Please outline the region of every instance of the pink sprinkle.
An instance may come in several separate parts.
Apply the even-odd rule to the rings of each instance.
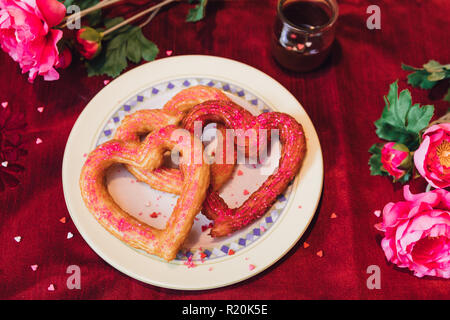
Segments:
[[[332,213],[330,217],[332,219],[338,218],[336,217],[338,216],[334,213]]]
[[[139,217],[140,216],[144,214],[141,212],[138,213]]]
[[[1,103],[1,104],[3,108],[7,108],[8,104],[8,102],[6,101],[4,102]]]
[[[166,50],[166,54],[167,56],[171,56],[173,52],[172,50]]]
[[[30,266],[33,271],[36,271],[38,267],[38,265],[34,264],[36,265],[32,265]]]
[[[104,80],[103,83],[105,85],[109,84],[110,82],[110,80]]]
[[[265,226],[261,226],[260,228],[261,232],[265,232],[267,230],[263,227]]]
[[[38,112],[42,113],[44,111],[44,107],[38,107],[37,110]]]
[[[193,268],[197,266],[193,263],[192,259],[192,255],[190,256],[189,256],[188,260],[185,262],[183,263],[189,268]]]
[[[38,145],[42,143],[43,141],[39,138],[36,139],[36,144]]]
[[[300,209],[303,207],[300,205],[297,207]]]
[[[243,192],[244,195],[248,195],[249,193],[249,191],[245,189]]]
[[[213,267],[210,267],[208,270],[208,271],[212,271],[213,269]]]
[[[238,169],[237,174],[238,176],[242,176],[243,175],[243,171],[239,170]]]
[[[61,223],[66,223],[66,218],[64,217],[59,220]]]
[[[381,215],[381,210],[376,210],[373,212],[375,216],[380,217]]]
[[[133,185],[135,182],[135,180],[130,180],[130,181]]]
[[[324,256],[323,255],[323,251],[321,250],[317,252],[316,255],[320,257]]]
[[[50,284],[48,288],[48,291],[55,291],[55,286],[52,284]]]
[[[249,264],[249,270],[251,271],[255,269],[257,267],[255,265],[251,264]]]
[[[291,39],[296,39],[297,37],[297,35],[293,33],[291,33],[290,36]]]
[[[83,156],[85,159],[87,157],[87,153],[84,153]]]
[[[305,45],[300,43],[298,43],[297,46],[298,50],[302,50],[303,49]]]

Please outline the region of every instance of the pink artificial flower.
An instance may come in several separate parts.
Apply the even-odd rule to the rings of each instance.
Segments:
[[[58,41],[62,38],[63,32],[52,28],[61,22],[66,13],[65,6],[56,0],[0,0],[0,44],[3,50],[9,54],[13,60],[19,63],[23,73],[29,72],[28,78],[29,82],[33,82],[37,75],[43,76],[45,80],[57,80],[59,76],[58,72],[54,68],[59,59],[57,45]]]
[[[384,207],[382,215],[383,221],[374,226],[379,230],[384,232],[384,237],[380,243],[388,260],[399,267],[411,269],[416,277],[433,276],[449,279],[450,277],[450,193],[444,189],[438,189],[424,193],[412,194],[408,185],[404,187],[404,197],[406,201],[402,201],[395,203],[389,203]]]
[[[381,161],[384,170],[388,172],[391,175],[397,180],[403,177],[409,170],[412,164],[409,149],[405,145],[393,142],[389,142],[384,145],[381,151]]]
[[[422,176],[435,188],[445,188],[450,186],[450,123],[443,123],[434,125],[427,129],[422,136],[423,140],[421,144],[414,154],[414,162],[417,169]]]

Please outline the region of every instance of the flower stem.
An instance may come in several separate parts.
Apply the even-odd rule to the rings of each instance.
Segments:
[[[60,27],[63,28],[67,26],[69,22],[78,18],[81,18],[92,12],[111,5],[118,2],[123,0],[104,0],[93,6],[85,9],[77,13],[75,13],[65,17],[62,21],[62,22],[66,22]]]
[[[139,18],[147,14],[152,11],[156,10],[168,4],[180,0],[165,0],[147,9],[142,11],[139,13],[108,29],[101,33],[103,37],[104,36],[120,28],[125,25],[126,25]],[[152,14],[151,18],[153,18],[154,15]]]

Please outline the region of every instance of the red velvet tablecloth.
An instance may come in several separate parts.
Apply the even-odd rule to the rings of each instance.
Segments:
[[[108,265],[90,248],[77,231],[69,216],[63,195],[61,173],[63,153],[69,133],[80,112],[104,85],[105,77],[87,77],[81,61],[74,61],[71,67],[62,71],[60,80],[53,82],[37,80],[32,86],[21,73],[17,64],[5,53],[0,53],[0,102],[9,102],[2,112],[10,112],[10,127],[17,127],[19,135],[12,133],[14,142],[18,160],[9,164],[9,184],[19,184],[0,191],[0,298],[9,299],[429,299],[446,299],[450,297],[450,283],[444,279],[414,277],[410,272],[388,263],[380,246],[380,233],[372,226],[379,221],[372,212],[389,202],[402,200],[402,188],[387,178],[369,176],[369,146],[378,141],[373,123],[379,117],[384,106],[383,95],[387,94],[389,85],[398,78],[400,89],[411,89],[414,102],[436,105],[435,117],[444,114],[449,105],[442,100],[430,101],[427,91],[410,87],[406,81],[406,72],[401,70],[401,62],[419,67],[432,58],[445,64],[450,62],[449,28],[450,4],[449,0],[340,1],[340,14],[337,30],[337,43],[328,62],[317,71],[305,74],[288,73],[280,69],[270,55],[269,42],[276,1],[256,0],[209,1],[206,19],[193,25],[183,22],[189,6],[182,4],[160,13],[145,29],[145,34],[161,47],[158,58],[164,58],[166,50],[173,50],[173,55],[200,54],[222,56],[251,65],[279,81],[300,101],[315,124],[323,149],[325,174],[323,195],[314,220],[300,241],[283,259],[267,270],[248,280],[225,288],[194,292],[169,290],[142,283],[123,274]],[[381,7],[381,30],[366,29],[367,8],[373,1]],[[78,265],[81,269],[81,290],[69,290],[66,286],[68,265]],[[369,290],[366,284],[369,265],[378,265],[381,270],[381,289]],[[413,191],[424,191],[425,183],[416,180],[411,187]],[[17,236],[22,237],[20,242],[13,240]],[[74,238],[66,239],[68,231]],[[55,291],[47,290],[52,283]],[[323,257],[316,255],[322,249]]]

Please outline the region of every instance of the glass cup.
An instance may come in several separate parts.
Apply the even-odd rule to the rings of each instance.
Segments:
[[[279,0],[277,7],[277,15],[273,30],[271,45],[272,53],[276,61],[282,66],[290,70],[300,72],[305,72],[310,71],[320,66],[328,56],[335,38],[335,31],[336,21],[338,17],[338,5],[336,0]]]

